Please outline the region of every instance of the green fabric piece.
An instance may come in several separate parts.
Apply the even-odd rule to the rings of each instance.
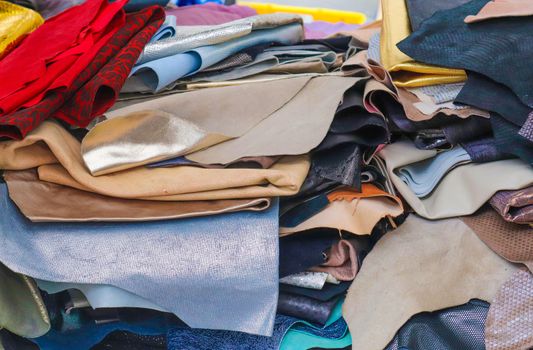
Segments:
[[[38,337],[47,333],[50,328],[50,320],[45,306],[35,282],[29,277],[15,273],[2,264],[0,264],[0,328],[4,328],[15,334],[23,337],[32,338]]]

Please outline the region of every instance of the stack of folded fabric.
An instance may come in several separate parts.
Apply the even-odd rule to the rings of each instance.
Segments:
[[[383,20],[357,28],[337,24],[319,25],[332,36],[319,35],[296,14],[258,14],[248,6],[211,4],[166,8],[168,1],[0,1],[0,287],[0,349],[152,350],[235,349],[287,350],[328,349],[533,349],[533,107],[532,42],[533,6],[526,0],[453,0],[437,3],[419,0],[382,0]]]

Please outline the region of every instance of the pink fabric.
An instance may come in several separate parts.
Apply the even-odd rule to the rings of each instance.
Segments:
[[[208,3],[203,5],[194,5],[168,9],[165,9],[167,15],[172,15],[176,16],[176,21],[177,25],[216,25],[252,16],[257,15],[256,11],[249,7],[236,5],[226,6],[213,3]]]
[[[529,0],[495,0],[489,2],[475,15],[467,16],[464,21],[466,23],[474,23],[495,18],[508,17],[512,17],[529,16],[533,15],[533,1]]]
[[[352,31],[360,27],[359,25],[347,24],[343,22],[333,23],[326,22],[322,21],[313,21],[315,22],[308,23],[304,25],[306,39],[322,39],[339,32]]]
[[[355,277],[358,271],[358,266],[356,242],[351,240],[340,240],[337,244],[332,246],[328,255],[327,261],[320,266],[311,268],[310,270],[316,272],[323,272],[328,273],[340,281],[352,281]]]

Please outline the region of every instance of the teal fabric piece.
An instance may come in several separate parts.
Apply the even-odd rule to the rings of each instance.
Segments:
[[[324,338],[301,330],[297,327],[293,326],[287,332],[283,338],[279,348],[281,350],[294,350],[309,349],[314,347],[327,348],[342,348],[351,345],[352,341],[348,329],[344,332],[343,336],[339,338]],[[342,307],[344,299],[336,305],[324,327],[325,328],[342,318]],[[309,323],[302,321],[302,323],[311,326]]]

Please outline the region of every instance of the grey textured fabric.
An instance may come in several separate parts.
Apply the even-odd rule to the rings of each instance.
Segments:
[[[174,313],[191,327],[232,330],[262,335],[271,335],[273,327],[278,295],[278,206],[277,202],[267,211],[259,213],[243,213],[215,216],[204,219],[192,219],[120,224],[98,223],[32,223],[20,214],[15,206],[9,199],[5,182],[0,184],[0,256],[3,263],[16,272],[48,281],[103,284],[113,285],[138,295]]]

